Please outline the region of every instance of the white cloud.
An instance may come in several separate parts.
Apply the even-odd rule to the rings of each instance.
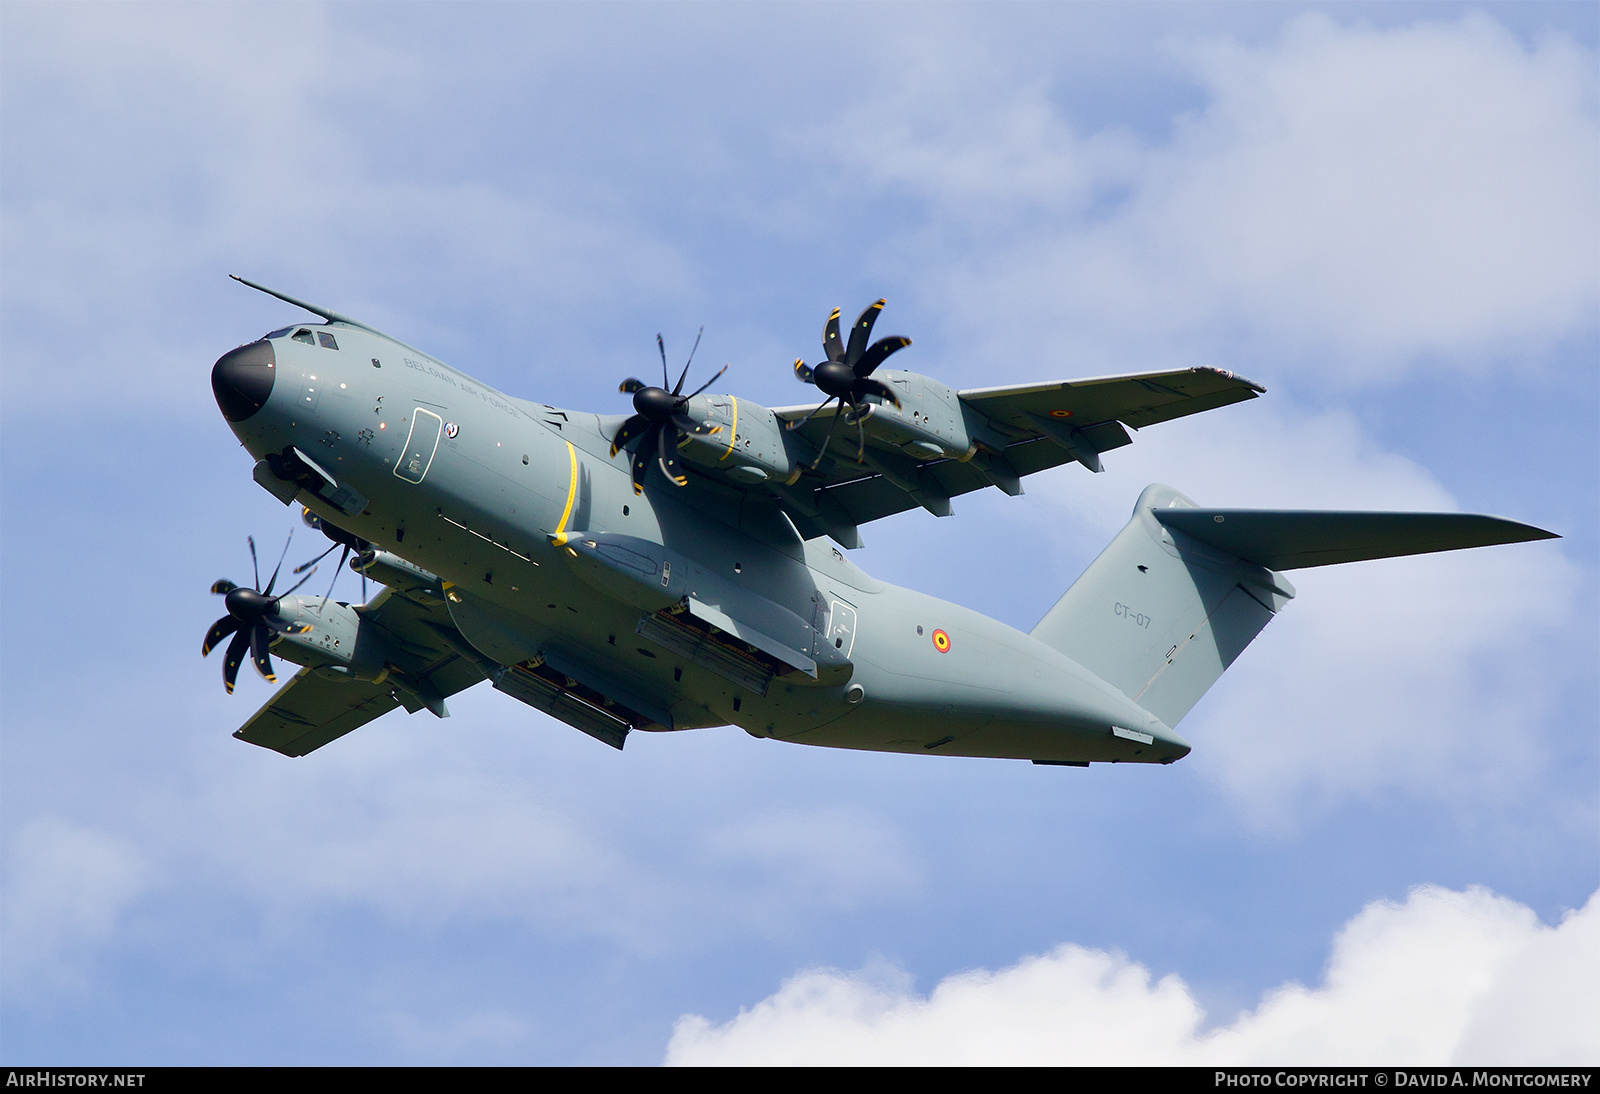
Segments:
[[[903,896],[922,882],[915,858],[896,829],[881,817],[859,807],[818,807],[786,809],[737,819],[706,834],[703,840],[703,859],[716,874],[729,875],[742,894],[732,906],[746,926],[770,931],[786,931],[793,917],[789,907],[798,895],[813,909],[850,910]]]
[[[1481,16],[1386,31],[1336,25],[1323,15],[1308,15],[1290,25],[1280,45],[1254,50],[1217,42],[1190,52],[1213,98],[1205,113],[1183,129],[1161,178],[1142,199],[1139,231],[1148,240],[1162,239],[1190,286],[1209,285],[1218,305],[1276,341],[1295,348],[1329,347],[1376,379],[1393,360],[1421,354],[1480,355],[1592,323],[1599,269],[1592,244],[1600,227],[1600,182],[1592,59],[1561,40],[1525,48],[1500,26]]]
[[[525,1018],[504,1012],[492,1010],[468,1014],[459,1018],[427,1021],[412,1014],[400,1012],[378,1015],[368,1021],[368,1025],[395,1043],[404,1057],[433,1062],[448,1060],[477,1060],[512,1051],[527,1042],[533,1031]]]
[[[1285,805],[1306,793],[1325,798],[1403,788],[1416,795],[1474,801],[1522,786],[1540,769],[1555,728],[1542,723],[1571,666],[1551,649],[1573,616],[1570,603],[1552,591],[1579,586],[1583,580],[1558,543],[1514,545],[1296,571],[1288,575],[1299,593],[1184,721],[1181,730],[1196,747],[1189,760],[1259,814],[1281,819]],[[1283,402],[1263,400],[1216,413],[1234,418],[1230,430],[1209,414],[1141,432],[1135,445],[1109,454],[1104,476],[1041,477],[1035,513],[1025,518],[1077,543],[1102,543],[1127,520],[1129,502],[1148,481],[1169,481],[1204,506],[1458,511],[1458,503],[1433,475],[1410,459],[1382,450],[1347,413],[1306,414]]]
[[[6,145],[30,150],[13,161],[5,199],[7,395],[37,408],[117,398],[130,405],[205,397],[194,368],[259,330],[232,325],[254,306],[248,291],[223,280],[236,272],[436,346],[409,307],[491,301],[513,324],[534,300],[549,311],[582,314],[597,298],[679,292],[691,276],[678,251],[600,200],[560,196],[550,179],[512,180],[467,168],[432,148],[382,139],[397,112],[424,108],[404,101],[428,50],[403,50],[335,25],[325,8],[206,7],[189,11],[157,5],[111,5],[91,9],[7,11]],[[376,86],[391,92],[376,105],[369,97]],[[264,50],[262,43],[286,41],[296,48]]]
[[[150,872],[144,858],[128,839],[47,815],[25,824],[9,842],[3,894],[0,947],[4,952],[5,984],[8,994],[27,996],[75,984],[85,975],[88,956],[96,946],[111,935],[128,906],[148,887]]]
[[[382,747],[317,755],[317,762],[240,764],[189,799],[174,804],[207,821],[174,840],[153,835],[150,843],[162,853],[208,860],[229,888],[250,892],[274,907],[297,914],[328,905],[365,905],[393,921],[429,924],[455,919],[562,918],[577,906],[599,912],[593,894],[610,890],[632,871],[617,854],[522,780],[500,777],[456,760],[440,765],[421,764],[410,748]],[[601,930],[620,929],[619,921],[602,914]]]
[[[451,700],[456,716],[446,723],[389,720],[294,762],[224,740],[201,748],[155,794],[140,794],[112,813],[118,834],[47,818],[23,824],[9,853],[5,888],[6,974],[87,957],[103,944],[128,940],[117,932],[121,910],[146,891],[160,901],[186,900],[193,888],[249,908],[239,929],[271,943],[294,939],[329,910],[354,909],[388,927],[428,931],[455,925],[503,925],[592,939],[635,953],[707,946],[707,930],[744,938],[788,935],[820,914],[854,911],[899,900],[922,884],[918,858],[881,814],[858,806],[804,805],[780,808],[724,803],[709,820],[685,816],[682,803],[657,801],[658,788],[633,787],[648,805],[626,804],[632,779],[651,785],[660,774],[639,757],[625,774],[591,767],[600,747],[582,738],[571,779],[583,790],[565,801],[556,785],[504,758],[527,730],[528,718],[504,696],[484,687]],[[427,738],[463,727],[444,752]],[[636,832],[629,818],[642,807],[652,831]],[[564,735],[576,732],[540,718],[538,731]]]
[[[1329,1065],[1592,1064],[1600,1059],[1600,893],[1554,928],[1543,926],[1528,907],[1478,888],[1460,892],[1421,886],[1402,905],[1380,900],[1369,905],[1338,933],[1320,987],[1285,984],[1229,1025],[1204,1031],[1202,1010],[1182,980],[1172,974],[1153,982],[1149,971],[1124,956],[1068,945],[997,972],[981,970],[952,975],[923,997],[890,977],[819,970],[798,974],[773,995],[720,1026],[694,1015],[680,1019],[665,1055],[668,1064],[984,1065],[1005,1064]]]
[[[844,155],[878,185],[928,202],[927,247],[958,240],[967,254],[932,295],[963,322],[963,345],[983,344],[976,358],[1034,360],[1041,351],[1078,356],[1090,373],[1205,361],[1210,355],[1248,353],[1316,368],[1336,382],[1382,382],[1422,361],[1470,370],[1500,356],[1521,356],[1593,325],[1600,281],[1594,241],[1600,230],[1600,170],[1593,55],[1563,37],[1526,46],[1484,16],[1380,30],[1311,13],[1291,21],[1276,42],[1251,47],[1223,37],[1176,42],[1171,53],[1199,82],[1206,105],[1176,121],[1170,137],[1142,140],[1114,129],[1082,133],[1052,100],[1047,80],[986,80],[994,65],[969,59],[908,68],[897,85],[847,116]]]

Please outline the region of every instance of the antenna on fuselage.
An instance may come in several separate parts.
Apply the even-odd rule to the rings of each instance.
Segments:
[[[363,329],[386,338],[390,337],[377,329],[345,315],[299,299],[271,288],[236,275],[230,274],[230,278],[259,291],[317,315],[329,321]]]

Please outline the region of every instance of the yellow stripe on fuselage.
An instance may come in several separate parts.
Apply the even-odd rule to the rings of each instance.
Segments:
[[[569,453],[570,469],[569,489],[564,509],[553,537],[554,545],[561,546],[567,542],[566,526],[574,506],[578,482],[578,462],[575,449],[571,442],[565,442]]]
[[[718,461],[725,460],[731,453],[737,438],[737,419],[738,413],[736,397],[730,396],[733,408],[732,415],[732,425],[730,431],[730,438],[728,447]]]

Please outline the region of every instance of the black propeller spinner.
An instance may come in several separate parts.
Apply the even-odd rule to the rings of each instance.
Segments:
[[[228,614],[215,622],[206,635],[202,648],[202,657],[206,656],[224,638],[231,634],[235,635],[227,650],[223,668],[223,680],[230,695],[234,689],[238,670],[248,653],[258,671],[269,683],[276,680],[268,653],[269,644],[275,634],[303,634],[311,629],[309,625],[288,622],[279,618],[276,611],[279,599],[298,588],[315,573],[315,567],[298,583],[284,593],[273,596],[272,591],[283,560],[282,555],[265,589],[260,591],[259,570],[253,537],[248,537],[255,580],[255,588],[241,587],[226,579],[219,580],[211,588],[211,593],[224,596]],[[287,540],[284,551],[285,557],[289,544]]]
[[[703,391],[726,371],[727,364],[699,388],[687,395],[680,394],[701,335],[698,335],[679,379],[670,392],[664,388],[669,379],[662,336],[658,333],[657,342],[663,368],[663,386],[650,387],[637,379],[629,378],[620,385],[619,392],[632,394],[636,413],[625,421],[613,437],[611,451],[612,457],[632,439],[643,436],[632,457],[632,481],[634,494],[641,494],[650,456],[654,454],[664,475],[678,486],[687,486],[688,480],[676,461],[676,450],[688,441],[688,434],[707,436],[720,432],[721,427],[696,422],[686,414],[688,401]]]
[[[820,389],[828,398],[808,415],[787,425],[788,429],[797,429],[835,400],[840,402],[840,413],[835,415],[813,467],[820,463],[829,446],[834,430],[848,403],[859,432],[857,463],[864,459],[864,426],[861,422],[868,407],[862,402],[867,395],[875,395],[899,407],[900,403],[890,386],[871,378],[871,374],[893,353],[911,344],[910,339],[900,336],[885,337],[868,346],[871,331],[886,301],[880,298],[862,312],[852,328],[847,347],[840,340],[840,309],[835,308],[825,324],[823,343],[827,359],[815,367],[807,367],[801,358],[795,361],[794,370],[799,379]]]

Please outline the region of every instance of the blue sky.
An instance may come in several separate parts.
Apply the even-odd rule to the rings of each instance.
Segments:
[[[1600,567],[1600,175],[1593,5],[14,5],[0,7],[0,712],[0,1056],[12,1063],[548,1063],[840,1059],[1525,1062],[1599,1057],[1600,722],[1596,574]],[[1170,769],[1077,769],[803,749],[725,729],[635,738],[621,755],[486,688],[460,695],[447,722],[395,715],[294,762],[229,738],[271,689],[253,676],[230,698],[197,647],[219,609],[207,586],[249,574],[244,535],[278,541],[292,516],[257,487],[208,390],[214,358],[301,313],[226,280],[233,271],[359,317],[515,395],[586,410],[622,410],[615,384],[706,325],[702,361],[730,364],[727,389],[775,406],[806,401],[787,363],[814,354],[827,310],[888,297],[886,324],[916,341],[903,363],[959,387],[1211,364],[1262,382],[1264,399],[1143,431],[1096,476],[1068,467],[1028,480],[1026,497],[967,496],[944,521],[917,511],[866,528],[859,565],[1028,629],[1120,526],[1143,484],[1165,480],[1206,504],[1459,509],[1503,515],[1561,532],[1562,541],[1295,573],[1300,594],[1182,725],[1195,753]]]

